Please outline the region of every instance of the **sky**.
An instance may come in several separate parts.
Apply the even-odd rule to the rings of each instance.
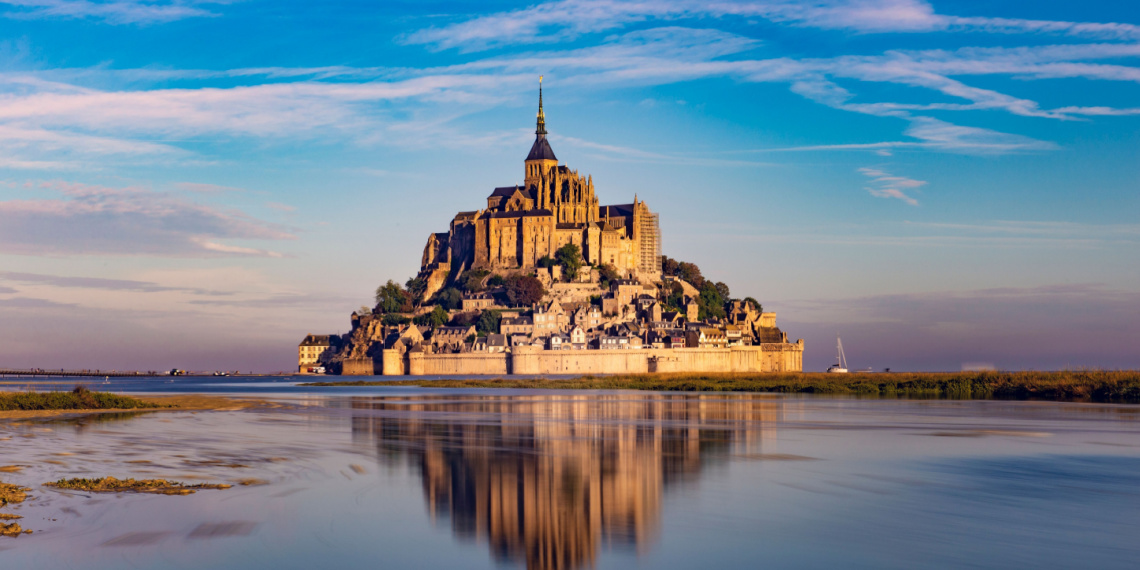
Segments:
[[[533,136],[538,75],[543,75],[548,137],[561,162],[593,177],[601,203],[629,203],[635,195],[660,214],[664,254],[699,264],[705,276],[761,301],[792,339],[806,339],[805,370],[822,370],[832,363],[840,335],[852,369],[953,370],[983,364],[1003,369],[1140,368],[1140,7],[1131,2],[872,0],[441,2],[198,0],[0,0],[0,367],[164,369],[290,370],[304,334],[348,332],[350,315],[388,278],[402,282],[416,273],[428,234],[446,230],[454,212],[479,208],[494,187],[519,183]]]

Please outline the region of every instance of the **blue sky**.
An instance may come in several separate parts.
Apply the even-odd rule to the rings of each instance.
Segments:
[[[808,369],[830,365],[836,333],[842,334],[852,367],[945,370],[980,361],[1004,368],[1140,367],[1140,202],[1140,8],[1120,2],[853,0],[722,2],[344,2],[15,0],[0,7],[0,365],[288,370],[304,333],[346,331],[349,314],[384,280],[414,275],[428,233],[445,230],[453,212],[478,208],[493,187],[522,181],[522,160],[533,137],[536,78],[545,74],[547,123],[553,147],[564,164],[593,175],[602,203],[628,203],[635,193],[661,215],[665,254],[700,264],[706,276],[729,284],[734,295],[758,297],[793,338],[806,338]]]

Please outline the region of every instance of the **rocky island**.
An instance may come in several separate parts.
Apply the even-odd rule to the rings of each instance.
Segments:
[[[525,160],[523,184],[494,188],[481,209],[456,213],[447,231],[428,236],[419,273],[402,286],[391,280],[377,289],[374,307],[363,307],[351,315],[351,332],[345,335],[308,335],[299,347],[299,371],[351,375],[401,375],[454,374],[474,375],[681,372],[801,372],[804,340],[792,343],[776,325],[776,316],[751,297],[732,299],[728,285],[705,279],[697,265],[663,257],[658,216],[635,195],[631,204],[600,205],[593,179],[559,163],[547,137],[540,84],[536,137]]]

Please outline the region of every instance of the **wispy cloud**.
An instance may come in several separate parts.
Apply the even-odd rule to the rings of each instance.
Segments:
[[[208,2],[188,0],[0,0],[0,6],[7,6],[2,15],[10,18],[31,19],[65,18],[70,19],[87,19],[101,21],[112,24],[153,24],[169,22],[188,18],[217,16],[217,14],[201,7],[204,4],[219,4],[223,1]]]
[[[0,201],[0,252],[29,255],[103,254],[112,255],[204,256],[229,255],[280,256],[276,252],[226,243],[218,240],[286,240],[294,237],[285,227],[258,220],[239,211],[222,209],[188,201],[176,195],[159,193],[139,188],[111,188],[63,182],[40,183],[39,188],[60,196],[50,199]]]
[[[744,83],[781,83],[806,99],[840,110],[903,121],[904,140],[805,146],[779,150],[866,150],[886,154],[902,148],[971,154],[1006,154],[1055,150],[1055,144],[1022,135],[954,124],[943,112],[999,111],[1026,117],[1064,121],[1138,114],[1137,108],[1112,108],[1096,102],[1048,108],[1034,100],[968,84],[964,76],[999,75],[1023,79],[1070,78],[1140,82],[1140,69],[1096,61],[1140,56],[1140,42],[949,50],[889,51],[882,54],[823,58],[747,57],[765,44],[757,39],[716,29],[685,27],[679,23],[715,24],[730,19],[762,17],[780,23],[862,31],[912,31],[974,28],[985,31],[1070,34],[1111,39],[1126,38],[1133,28],[1123,24],[1047,26],[1009,19],[987,28],[980,20],[953,24],[919,0],[709,3],[564,0],[424,30],[404,39],[436,46],[477,46],[496,41],[541,41],[653,20],[669,25],[617,33],[587,47],[496,56],[448,66],[418,70],[336,66],[293,68],[265,67],[227,70],[93,69],[0,74],[0,167],[31,169],[93,168],[111,155],[136,160],[193,160],[202,147],[182,143],[195,138],[254,137],[269,140],[308,139],[366,144],[435,145],[476,148],[518,136],[514,131],[471,133],[456,125],[462,117],[527,96],[538,72],[583,90],[609,90],[632,86],[651,86],[724,77]],[[888,84],[921,89],[927,100],[875,100],[862,93],[864,84]],[[241,78],[242,85],[226,87],[149,88],[154,83],[177,77],[191,84],[220,77]],[[88,87],[100,73],[121,87]]]
[[[870,179],[871,186],[865,188],[872,196],[884,198],[892,198],[901,200],[912,206],[919,206],[918,201],[905,192],[915,190],[927,184],[927,182],[890,174],[884,170],[877,168],[864,167],[857,170]]]
[[[1092,23],[1001,18],[952,16],[937,14],[929,2],[922,0],[824,0],[809,2],[790,0],[764,0],[729,2],[686,0],[637,1],[599,0],[560,0],[538,4],[527,8],[479,16],[447,25],[420,30],[404,37],[406,43],[427,44],[439,49],[459,48],[464,51],[477,51],[505,45],[555,42],[590,34],[602,33],[648,21],[704,20],[728,17],[761,18],[778,23],[834,30],[848,30],[865,33],[888,32],[976,32],[1010,34],[1048,34],[1097,39],[1130,40],[1140,39],[1140,27],[1124,23]]]
[[[148,281],[68,276],[4,271],[0,271],[0,280],[11,282],[47,285],[53,287],[91,289],[148,293],[165,292],[187,292],[202,295],[228,295],[229,293],[206,289],[185,287],[171,287]],[[11,288],[8,292],[15,292]]]

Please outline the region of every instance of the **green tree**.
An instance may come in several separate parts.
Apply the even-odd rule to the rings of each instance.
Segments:
[[[726,303],[731,299],[729,287],[725,283],[721,282],[716,282],[714,286],[721,297]]]
[[[498,333],[501,316],[501,312],[497,310],[492,310],[484,309],[475,324],[477,333],[481,336],[493,333]]]
[[[377,288],[375,296],[378,309],[384,313],[388,313],[407,312],[411,310],[409,294],[398,284],[389,279],[386,284]]]
[[[705,280],[699,268],[696,264],[685,262],[679,262],[677,275],[683,280],[689,283],[698,290],[703,288]]]
[[[406,290],[410,298],[412,304],[415,306],[421,305],[423,301],[423,297],[427,287],[427,281],[417,277],[413,277],[408,280],[405,285]]]
[[[663,304],[670,310],[678,311],[681,310],[684,303],[684,289],[681,284],[674,282],[669,285],[669,289],[667,291],[663,291],[664,296]]]
[[[505,283],[506,294],[509,301],[516,306],[524,306],[531,305],[540,301],[545,294],[544,287],[538,279],[532,276],[526,275],[515,275],[507,279]]]
[[[495,274],[490,277],[487,282],[487,287],[499,287],[503,285],[504,279],[501,275]]]
[[[384,314],[381,321],[383,325],[389,326],[402,325],[407,324],[412,321],[404,316],[397,314]]]
[[[462,293],[454,287],[449,287],[442,290],[436,295],[434,300],[437,305],[441,306],[446,310],[454,310],[459,309],[462,305]]]
[[[462,288],[465,292],[472,293],[482,291],[484,287],[482,281],[489,275],[489,271],[485,270],[471,270],[465,274],[463,279]]]
[[[763,308],[761,304],[755,299],[751,297],[745,297],[744,302],[750,305],[759,313],[763,313]]]
[[[572,243],[568,243],[559,248],[556,253],[556,259],[563,268],[563,273],[567,280],[571,280],[576,279],[583,262],[581,255],[581,251],[578,245]]]
[[[697,301],[699,312],[698,318],[703,319],[712,317],[715,318],[724,318],[726,314],[724,308],[725,299],[721,295],[716,286],[711,282],[706,281],[700,291]]]
[[[604,264],[599,267],[598,266],[600,286],[604,289],[608,289],[611,283],[620,277],[618,273],[614,267],[608,264]]]
[[[537,259],[536,265],[541,268],[545,268],[548,269],[558,264],[554,259],[547,255],[545,255],[538,260]]]
[[[661,256],[662,262],[662,274],[668,276],[677,276],[679,269],[679,264],[677,261],[666,256]]]
[[[419,316],[414,319],[415,324],[420,325],[430,326],[433,328],[441,326],[447,323],[449,318],[448,312],[440,306],[436,305],[431,312]]]

